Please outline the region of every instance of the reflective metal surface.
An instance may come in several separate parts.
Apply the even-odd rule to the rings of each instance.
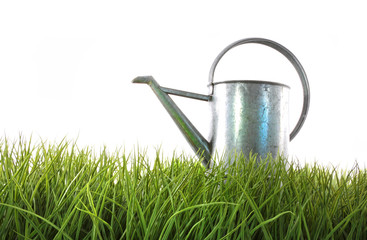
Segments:
[[[211,96],[214,92],[214,80],[213,82],[215,70],[217,65],[223,56],[231,49],[244,44],[254,43],[259,44],[265,45],[272,48],[276,50],[285,56],[292,64],[297,72],[302,84],[303,90],[303,105],[301,114],[297,123],[290,135],[290,141],[296,136],[302,127],[307,116],[309,108],[310,100],[310,89],[308,79],[306,74],[301,64],[292,52],[280,44],[271,40],[262,38],[245,38],[247,39],[242,39],[235,42],[229,45],[221,51],[214,61],[211,67],[209,74],[209,93]]]
[[[269,152],[275,158],[278,153],[286,155],[288,151],[289,133],[289,87],[282,84],[257,81],[229,81],[229,82],[214,83],[214,93],[212,97],[211,107],[212,117],[211,133],[209,137],[209,141],[212,153],[224,154],[224,159],[227,164],[232,164],[236,154],[244,154],[245,158],[249,156],[250,152],[257,153],[264,159]]]

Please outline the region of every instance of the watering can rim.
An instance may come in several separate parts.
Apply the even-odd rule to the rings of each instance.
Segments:
[[[211,83],[213,84],[208,84],[208,88],[209,87],[213,85],[224,84],[239,83],[243,83],[260,84],[273,85],[285,87],[289,89],[291,89],[291,87],[285,84],[276,82],[269,81],[255,80],[225,80],[227,81],[222,81]]]

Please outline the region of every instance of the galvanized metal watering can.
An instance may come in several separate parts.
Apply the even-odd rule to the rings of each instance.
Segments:
[[[226,47],[217,57],[211,67],[209,77],[209,95],[204,95],[162,87],[150,76],[141,76],[134,79],[132,83],[145,83],[150,86],[198,156],[202,158],[203,165],[210,168],[212,156],[217,153],[223,154],[227,165],[231,163],[241,154],[248,158],[250,152],[259,154],[264,159],[270,152],[275,158],[278,154],[287,155],[289,142],[295,137],[300,130],[306,118],[309,109],[310,95],[309,85],[305,71],[295,56],[283,46],[271,40],[259,38],[247,38],[235,42]],[[303,87],[303,110],[295,127],[290,133],[289,124],[289,87],[283,84],[274,82],[241,80],[221,82],[214,82],[213,78],[216,67],[221,58],[232,48],[247,43],[263,44],[276,50],[282,54],[292,63],[298,74]],[[211,110],[211,131],[207,141],[172,100],[169,94],[196,99],[209,102]]]

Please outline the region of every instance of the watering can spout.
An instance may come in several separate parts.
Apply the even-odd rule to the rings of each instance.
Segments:
[[[140,76],[133,79],[132,83],[143,83],[148,84],[156,95],[186,139],[190,145],[199,157],[203,159],[202,162],[205,167],[209,168],[211,158],[210,145],[208,142],[195,127],[183,113],[174,102],[169,95],[170,94],[201,100],[208,101],[210,100],[210,96],[187,92],[179,90],[172,89],[161,87],[155,80],[152,76]]]

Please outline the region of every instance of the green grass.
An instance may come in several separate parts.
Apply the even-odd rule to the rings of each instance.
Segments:
[[[23,140],[12,143],[2,138],[0,145],[0,239],[218,239],[367,239],[367,171],[360,169],[356,166],[350,171],[307,164],[301,167],[297,161],[288,162],[285,158],[271,159],[268,165],[256,163],[256,156],[252,156],[248,159],[239,158],[236,165],[226,170],[218,163],[209,171],[202,167],[199,161],[182,155],[165,158],[158,152],[155,159],[147,159],[143,151],[136,151],[129,154],[117,151],[110,154],[106,149],[96,156],[91,149],[78,149],[77,145],[64,141],[59,144],[32,144]]]

